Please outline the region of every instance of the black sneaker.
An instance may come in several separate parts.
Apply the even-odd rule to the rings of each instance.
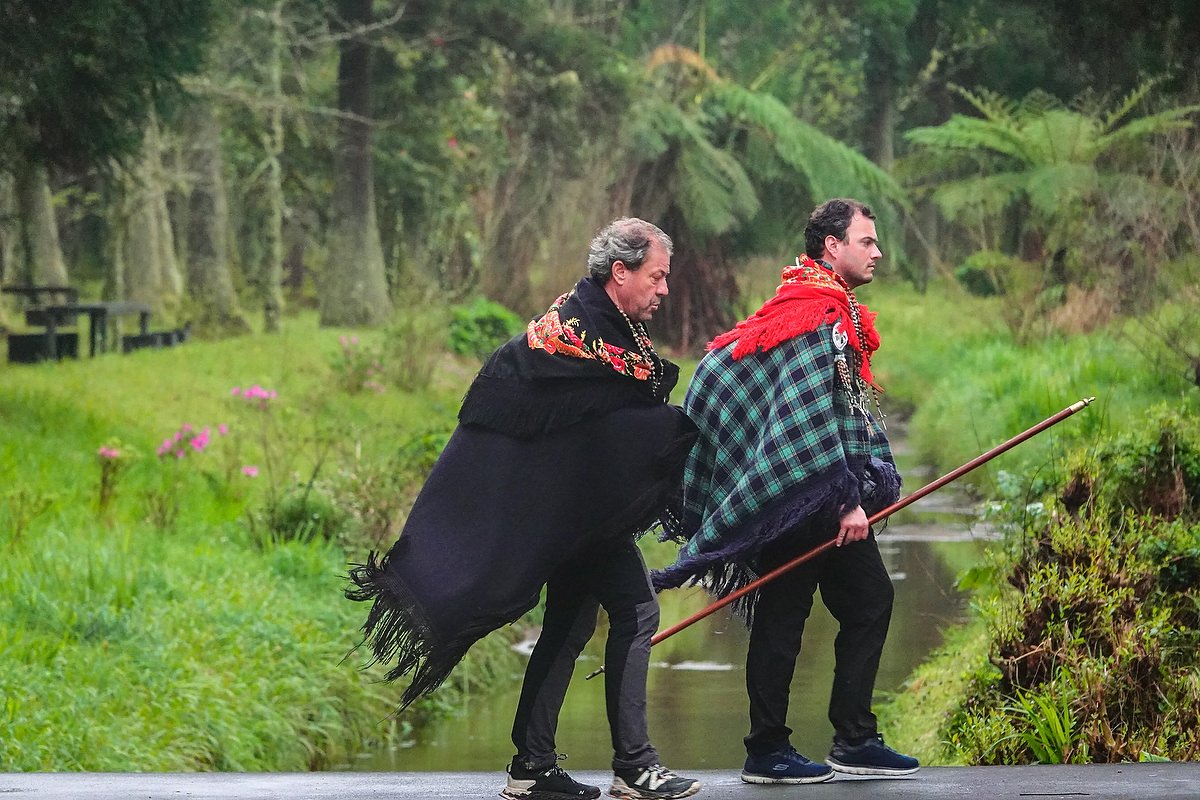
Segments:
[[[823,782],[834,778],[834,770],[823,764],[818,764],[799,754],[794,748],[789,747],[784,750],[766,755],[756,756],[748,756],[740,777],[743,782],[758,784],[803,784]]]
[[[599,797],[602,791],[597,787],[575,781],[556,763],[541,770],[536,770],[528,763],[516,757],[506,770],[508,774],[507,785],[500,792],[500,796],[514,800],[593,800]],[[563,760],[567,756],[559,754],[556,759]]]
[[[614,771],[614,779],[608,795],[617,798],[626,798],[630,800],[666,800],[689,797],[699,791],[701,784],[698,780],[681,777],[659,764],[653,764],[648,766]]]
[[[834,744],[826,763],[837,772],[856,775],[885,775],[897,776],[915,773],[920,767],[917,759],[897,752],[885,744],[882,736],[876,733],[872,738],[853,746],[835,740]]]

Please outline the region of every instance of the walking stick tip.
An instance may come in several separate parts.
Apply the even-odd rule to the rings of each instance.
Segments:
[[[585,678],[585,680],[590,680],[596,677],[601,674],[606,670],[603,664],[600,667],[588,674]]]

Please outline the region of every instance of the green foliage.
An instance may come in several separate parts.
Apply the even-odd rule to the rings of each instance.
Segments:
[[[108,158],[132,155],[141,143],[145,121],[154,105],[178,94],[177,78],[199,68],[212,16],[210,0],[139,0],[135,2],[97,2],[93,0],[47,3],[30,0],[6,0],[3,16],[5,45],[0,54],[0,167],[10,169],[22,160],[73,167],[106,167]]]
[[[399,312],[385,331],[381,352],[381,360],[391,383],[406,392],[417,392],[428,388],[438,362],[445,357],[447,348],[446,313],[445,308],[427,306],[412,306]]]
[[[988,297],[1003,293],[1003,284],[998,278],[996,273],[1012,265],[1015,260],[1001,253],[984,250],[972,254],[965,262],[955,269],[954,278],[972,295],[980,297]]]
[[[1032,92],[1018,103],[992,92],[958,90],[980,116],[955,115],[941,125],[912,129],[905,135],[919,150],[908,167],[920,189],[927,189],[945,217],[959,223],[980,250],[1008,255],[1002,286],[1018,310],[1008,316],[1012,330],[1027,339],[1034,321],[1045,318],[1067,299],[1066,286],[1101,289],[1110,296],[1109,305],[1096,303],[1084,325],[1095,326],[1114,312],[1113,304],[1152,298],[1159,264],[1173,253],[1160,239],[1153,253],[1129,246],[1130,231],[1145,227],[1147,216],[1156,220],[1168,239],[1187,228],[1187,217],[1178,213],[1180,190],[1172,177],[1180,167],[1155,168],[1154,160],[1139,156],[1174,133],[1191,129],[1200,105],[1182,105],[1133,117],[1135,110],[1143,106],[1154,84],[1147,81],[1110,109],[1082,100],[1071,110],[1044,92]],[[1143,200],[1140,214],[1131,214],[1123,199],[1132,195]],[[1141,282],[1127,279],[1130,268],[1144,274]]]
[[[1015,705],[1003,708],[1012,718],[1022,744],[1032,755],[1035,761],[1043,764],[1089,763],[1089,754],[1086,742],[1079,742],[1078,724],[1070,696],[1057,697],[1027,692],[1018,692]],[[1059,685],[1070,687],[1069,675],[1064,672],[1060,676]]]
[[[1125,432],[1096,446],[1077,448],[1071,481],[1049,487],[1067,513],[1030,515],[1024,507],[1011,506],[1004,589],[981,606],[992,633],[989,675],[969,691],[948,724],[946,736],[956,759],[968,763],[1077,763],[1188,757],[1200,743],[1194,729],[1200,717],[1200,695],[1196,691],[1196,655],[1200,639],[1200,524],[1194,507],[1174,497],[1163,504],[1162,476],[1174,475],[1169,485],[1184,492],[1195,468],[1200,428],[1162,407],[1129,419]]]
[[[1184,515],[1194,517],[1200,510],[1200,424],[1189,406],[1159,404],[1147,410],[1141,418],[1144,423],[1125,431],[1081,456],[1075,470],[1077,481],[1084,483],[1091,500],[1104,506],[1116,509],[1131,509],[1139,513],[1152,513],[1168,517]]]
[[[278,498],[263,513],[265,529],[262,534],[264,541],[272,543],[294,540],[305,542],[312,540],[335,541],[344,533],[349,520],[348,514],[340,506],[330,491],[321,483],[314,480],[305,484],[286,487]]]
[[[396,448],[380,458],[346,457],[326,480],[338,508],[347,518],[342,531],[342,543],[352,555],[351,560],[361,562],[368,552],[388,547],[399,536],[409,508],[450,435],[450,421],[446,420],[442,429],[423,432],[404,432]]]
[[[356,335],[343,335],[338,338],[339,351],[331,361],[331,367],[342,390],[351,393],[366,391],[382,392],[385,388],[383,381],[383,365],[378,350],[367,345]]]
[[[994,630],[992,661],[999,669],[999,677],[968,695],[950,726],[950,742],[966,763],[1081,763],[1091,760],[1110,762],[1139,758],[1143,752],[1185,758],[1198,744],[1194,726],[1200,715],[1200,696],[1195,695],[1196,647],[1200,640],[1196,585],[1162,580],[1168,565],[1193,558],[1200,528],[1182,520],[1171,522],[1130,514],[1111,522],[1103,514],[1085,519],[1060,518],[1025,528],[1026,539],[1012,541],[1017,547],[1008,581],[1016,591],[999,594],[987,613]]]
[[[0,467],[11,503],[0,504],[0,761],[13,770],[172,771],[298,771],[340,766],[354,753],[398,743],[403,730],[465,693],[512,677],[511,630],[481,642],[436,698],[398,720],[386,718],[399,689],[379,682],[379,671],[360,672],[355,657],[344,660],[367,610],[340,596],[349,552],[363,510],[345,502],[343,473],[382,475],[398,463],[407,479],[426,469],[446,439],[430,429],[450,430],[465,377],[453,372],[427,392],[346,394],[337,390],[328,363],[339,332],[318,330],[313,315],[286,321],[282,334],[235,340],[0,372],[0,453],[21,453]],[[184,420],[228,421],[229,432],[199,451],[190,444],[204,429],[193,425],[184,459],[137,458],[120,473],[108,506],[111,525],[106,527],[95,513],[100,444],[114,437],[149,454]],[[264,462],[259,427],[271,417],[291,449],[280,453],[280,535],[254,536],[246,519],[270,505],[272,489],[263,479],[241,475],[238,465]],[[166,467],[178,467],[177,514],[168,532],[147,521],[144,494],[161,486]],[[256,381],[279,392],[266,416],[228,388]],[[297,420],[322,418],[330,443],[318,449]],[[391,488],[410,499],[415,487],[399,480],[363,499],[388,499]],[[293,476],[320,474],[306,497]]]
[[[1178,396],[1188,385],[1177,374],[1148,372],[1134,347],[1103,330],[1083,336],[1046,338],[1021,348],[1005,334],[945,340],[951,333],[939,333],[933,342],[922,332],[939,329],[933,317],[889,343],[885,332],[884,340],[888,355],[879,357],[880,370],[909,370],[907,362],[926,365],[957,340],[959,346],[937,367],[917,375],[942,375],[922,385],[911,424],[914,439],[923,443],[925,457],[940,467],[951,468],[1020,432],[1083,397],[1098,396],[1098,402],[1053,430],[998,458],[990,469],[1002,468],[1021,475],[1039,469],[1041,480],[1054,481],[1065,469],[1068,446],[1090,440],[1106,430],[1124,430],[1123,420],[1134,418],[1146,407]],[[904,346],[907,337],[921,338],[908,351]],[[977,483],[990,473],[984,470],[969,479]],[[979,307],[980,318],[999,315]],[[888,386],[888,372],[883,371],[881,380]],[[880,317],[881,325],[888,319],[886,310]],[[885,329],[895,331],[896,320]]]
[[[1074,337],[1052,337],[1021,348],[997,322],[1005,299],[973,297],[939,284],[923,297],[908,287],[875,282],[859,297],[876,312],[883,344],[873,365],[886,389],[885,411],[913,409],[908,438],[921,446],[921,460],[947,471],[1086,395],[1099,394],[1098,402],[965,478],[993,499],[991,523],[1007,533],[1005,543],[963,575],[959,585],[972,593],[977,619],[910,680],[911,687],[879,713],[897,740],[931,764],[1010,764],[1044,760],[1193,759],[1200,700],[1195,677],[1200,628],[1196,587],[1200,585],[1200,531],[1191,499],[1198,442],[1196,399],[1189,376],[1163,368],[1154,350],[1140,349],[1116,328]],[[1179,308],[1170,305],[1145,320],[1176,319]]]
[[[514,335],[523,329],[524,324],[521,318],[501,304],[482,297],[477,297],[468,304],[453,306],[450,311],[449,336],[449,347],[454,353],[481,358],[485,357]]]

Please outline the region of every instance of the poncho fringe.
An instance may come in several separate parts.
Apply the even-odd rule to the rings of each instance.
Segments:
[[[712,595],[721,598],[741,589],[759,576],[743,557],[755,554],[765,545],[812,517],[823,514],[833,515],[842,505],[858,503],[859,481],[843,468],[840,474],[814,478],[725,535],[720,548],[680,557],[673,565],[650,573],[656,591],[679,587],[690,581],[694,584],[703,584]],[[745,598],[734,603],[735,611],[746,611],[753,600]]]
[[[387,558],[377,562],[376,553],[372,552],[366,564],[353,564],[348,576],[356,588],[345,591],[347,598],[356,601],[370,601],[372,607],[362,627],[363,641],[369,647],[371,657],[362,668],[397,660],[383,678],[391,683],[411,672],[410,682],[394,712],[398,714],[422,696],[434,691],[441,685],[478,639],[490,632],[490,628],[464,631],[452,640],[439,640],[433,636],[416,603],[400,581],[390,580],[386,570]]]

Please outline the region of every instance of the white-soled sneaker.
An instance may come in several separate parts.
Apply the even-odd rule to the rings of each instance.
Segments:
[[[669,800],[688,797],[698,792],[701,787],[700,781],[689,778],[681,777],[659,764],[655,764],[642,767],[615,771],[612,785],[609,791],[609,796],[631,800]]]
[[[507,769],[508,775],[507,785],[500,791],[500,796],[512,800],[594,800],[600,796],[601,790],[597,787],[575,781],[556,763],[538,771],[517,756]],[[558,759],[565,758],[565,755],[558,755]]]

